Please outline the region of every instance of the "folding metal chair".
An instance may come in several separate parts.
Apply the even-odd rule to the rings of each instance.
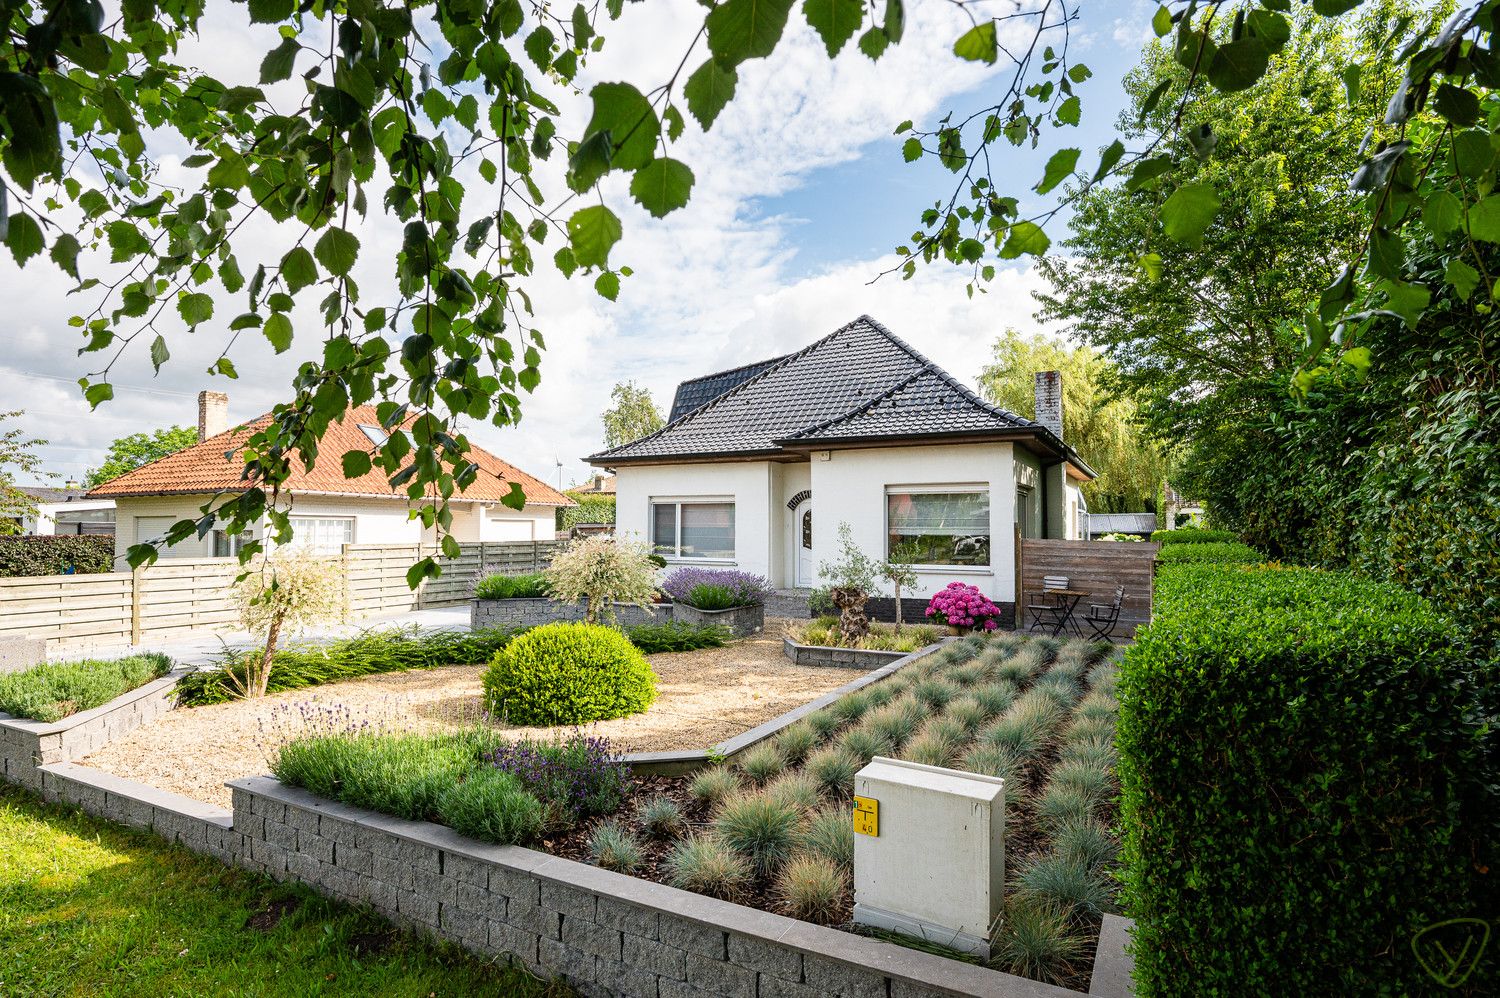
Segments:
[[[1083,619],[1089,624],[1094,640],[1110,638],[1120,616],[1125,590],[1124,585],[1117,585],[1112,604],[1090,604],[1088,612]]]

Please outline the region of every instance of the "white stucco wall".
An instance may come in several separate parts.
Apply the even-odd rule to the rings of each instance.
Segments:
[[[163,524],[167,527],[181,519],[201,517],[201,508],[213,497],[203,494],[150,497],[124,497],[116,500],[116,521],[115,538],[116,570],[130,570],[124,558],[130,546],[151,540],[160,535]],[[213,556],[212,535],[201,539],[193,537],[161,552],[161,557],[205,558]],[[251,532],[258,537],[261,531],[258,525]]]
[[[556,533],[556,516],[554,507],[546,506],[527,505],[520,512],[497,503],[477,505],[476,518],[479,529],[477,540],[486,541],[515,541],[552,540]]]
[[[767,576],[776,585],[781,569],[773,563],[772,523],[781,524],[780,517],[772,519],[774,469],[770,462],[727,462],[714,464],[635,466],[618,468],[616,527],[618,535],[649,541],[650,504],[655,499],[732,500],[735,504],[735,557],[731,560],[686,559],[670,563],[730,567]]]
[[[941,566],[919,570],[917,591],[902,595],[928,597],[952,581],[965,581],[1000,601],[1014,600],[1014,521],[1015,483],[1011,443],[993,443],[946,446],[907,447],[827,452],[825,461],[816,452],[811,463],[811,487],[816,508],[814,548],[817,565],[837,559],[839,523],[849,522],[856,543],[870,558],[886,558],[886,489],[907,486],[939,492],[943,486],[984,486],[990,490],[991,566]]]

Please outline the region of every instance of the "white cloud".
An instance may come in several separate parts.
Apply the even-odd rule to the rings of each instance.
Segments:
[[[1032,330],[1034,271],[1004,270],[984,295],[966,298],[963,274],[935,266],[904,282],[893,276],[867,284],[890,260],[864,259],[795,279],[788,274],[800,227],[790,219],[757,217],[750,202],[794,190],[817,169],[894,149],[893,127],[901,118],[932,119],[954,95],[980,86],[996,69],[954,60],[950,48],[964,15],[945,4],[912,8],[904,42],[874,64],[850,47],[834,61],[795,12],[787,37],[772,58],[744,65],[736,98],[707,136],[693,122],[673,153],[693,165],[697,180],[691,206],[658,222],[630,202],[623,180],[611,177],[605,191],[627,231],[611,260],[634,267],[617,305],[600,300],[588,279],[568,281],[547,269],[529,287],[547,343],[540,388],[524,401],[524,421],[514,429],[468,426],[471,438],[537,475],[555,481],[554,460],[561,459],[569,480],[586,474],[581,458],[601,445],[599,418],[613,383],[631,377],[651,387],[664,410],[680,379],[795,349],[862,313],[870,313],[961,379],[972,380],[994,336],[1007,326]],[[118,398],[91,415],[68,383],[97,362],[75,356],[77,332],[65,324],[80,304],[57,273],[33,264],[24,275],[26,295],[13,295],[5,355],[0,356],[0,409],[27,407],[27,429],[54,442],[46,455],[52,470],[75,477],[99,461],[109,440],[124,433],[195,420],[194,392],[208,386],[230,391],[232,418],[252,417],[285,396],[297,362],[319,352],[316,318],[305,313],[291,354],[277,358],[261,336],[249,331],[235,344],[233,356],[242,377],[227,384],[202,373],[218,354],[240,301],[222,301],[213,324],[190,336],[173,314],[159,322],[174,357],[154,378],[141,341],[114,370]],[[702,8],[689,0],[629,5],[623,21],[607,28],[605,49],[592,57],[581,90],[600,80],[666,81],[701,22]],[[235,4],[184,56],[238,83],[256,77],[255,45],[247,44],[243,8]],[[387,299],[399,224],[375,210],[358,233],[364,247],[357,278],[369,304]],[[242,259],[280,257],[286,236],[264,222],[244,230]],[[556,93],[574,123],[586,116],[586,96]],[[176,183],[186,178],[176,159],[166,159],[161,179]],[[544,188],[559,191],[560,157],[553,157]],[[701,42],[684,75],[704,59]],[[20,280],[9,263],[0,280]]]

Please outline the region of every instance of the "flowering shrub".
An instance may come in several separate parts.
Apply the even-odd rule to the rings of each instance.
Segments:
[[[550,743],[523,740],[498,747],[484,757],[493,767],[517,778],[522,786],[556,812],[553,816],[556,822],[569,824],[585,817],[612,812],[621,805],[631,772],[610,749],[606,738],[574,736],[562,742]]]
[[[694,589],[700,586],[720,587],[731,592],[735,600],[734,606],[748,606],[763,605],[772,588],[764,577],[743,571],[685,567],[672,572],[662,584],[662,589],[676,601],[692,604],[690,598]]]
[[[998,627],[999,608],[975,586],[956,581],[951,583],[932,597],[926,610],[926,616],[938,622],[957,627],[976,628],[991,631]]]

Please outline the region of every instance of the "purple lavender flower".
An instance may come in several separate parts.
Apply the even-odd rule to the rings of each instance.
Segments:
[[[660,587],[677,602],[684,602],[695,587],[702,585],[723,587],[734,593],[740,605],[754,606],[763,604],[772,591],[765,577],[742,571],[689,567],[677,568],[668,576]]]

